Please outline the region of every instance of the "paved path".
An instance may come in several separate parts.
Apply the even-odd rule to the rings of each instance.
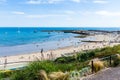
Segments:
[[[83,79],[84,80],[120,80],[120,67],[115,67],[117,68],[112,68],[106,69],[95,74]]]

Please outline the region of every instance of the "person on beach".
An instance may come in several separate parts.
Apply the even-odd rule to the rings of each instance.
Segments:
[[[52,60],[53,59],[53,55],[51,50],[50,55]]]
[[[7,63],[7,57],[5,55],[4,59],[5,57],[4,68],[5,70]]]
[[[41,53],[43,53],[43,47],[41,50]]]

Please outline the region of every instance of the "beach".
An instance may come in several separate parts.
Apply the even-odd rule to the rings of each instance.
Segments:
[[[43,52],[39,51],[40,52],[36,52],[29,54],[23,54],[19,55],[9,56],[0,57],[0,68],[1,70],[8,69],[12,69],[21,67],[26,66],[29,62],[34,61],[41,60],[39,61],[46,60],[53,60],[57,58],[62,56],[66,56],[75,55],[76,53],[81,51],[94,49],[98,48],[102,48],[104,47],[117,45],[119,44],[118,42],[110,43],[110,41],[114,41],[117,38],[119,38],[119,36],[117,37],[112,37],[115,35],[109,34],[106,35],[102,34],[98,34],[91,37],[94,37],[96,41],[103,41],[101,42],[87,42],[82,44],[71,46],[63,47],[56,49],[45,51],[43,49]],[[7,63],[9,64],[6,64]]]

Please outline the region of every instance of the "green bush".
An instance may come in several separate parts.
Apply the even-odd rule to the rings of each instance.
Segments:
[[[26,70],[34,72],[36,72],[42,69],[43,71],[44,69],[47,73],[50,72],[58,70],[57,69],[54,63],[55,62],[49,61],[43,61],[39,62],[41,61],[38,61],[30,63],[26,69]]]
[[[73,56],[70,56],[66,57],[61,57],[57,58],[54,62],[59,63],[67,63],[74,62],[75,61],[75,57]]]
[[[88,54],[89,59],[90,58],[94,58],[95,56],[95,51],[90,51]]]
[[[77,55],[65,57],[60,57],[58,58],[54,61],[38,61],[30,63],[28,66],[20,71],[14,71],[16,72],[12,73],[11,80],[39,80],[38,77],[38,72],[41,70],[45,70],[47,73],[61,71],[63,72],[75,70],[79,70],[87,66],[88,66],[89,60],[93,59],[94,58],[102,58],[113,54],[120,53],[120,45],[112,47],[107,47],[105,48],[92,50],[84,52],[79,52]],[[116,57],[113,62],[114,67],[115,66],[119,65],[120,61],[120,59],[119,61]]]
[[[58,58],[54,61],[58,63],[63,63],[67,62],[65,58],[66,57],[60,57],[61,58]]]
[[[17,71],[12,74],[10,78],[10,80],[25,80],[26,78],[25,73],[21,70],[22,71]]]
[[[13,72],[9,70],[7,71],[1,71],[0,74],[0,80],[3,78],[5,78],[9,77],[12,73]]]
[[[58,71],[67,72],[65,71],[70,71],[76,69],[76,65],[75,67],[73,63],[68,63],[70,64],[55,64],[58,70]]]
[[[119,65],[120,63],[120,59],[116,57],[116,58],[113,59],[113,67],[115,67]]]
[[[80,57],[80,61],[82,61],[82,62],[87,60],[88,58],[88,57],[87,53],[83,53],[78,57]]]
[[[39,80],[38,77],[38,72],[41,70],[45,70],[47,73],[60,71],[64,72],[68,71],[73,70],[77,67],[72,64],[73,63],[67,64],[55,63],[52,61],[40,61],[42,62],[38,61],[37,62],[33,62],[29,64],[26,68],[20,71],[16,71],[16,72],[12,74],[11,79],[12,80]]]

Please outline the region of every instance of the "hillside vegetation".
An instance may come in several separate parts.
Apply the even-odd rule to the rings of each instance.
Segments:
[[[60,57],[56,59],[53,61],[48,60],[46,61],[37,61],[27,64],[29,65],[20,70],[16,70],[12,71],[13,70],[4,71],[0,71],[0,80],[2,80],[4,78],[10,78],[10,80],[48,80],[46,79],[51,80],[51,77],[48,75],[52,75],[52,78],[54,75],[55,79],[56,80],[69,80],[69,77],[72,71],[78,71],[82,69],[83,68],[90,66],[91,65],[88,65],[92,59],[97,58],[103,58],[108,56],[117,54],[118,56],[120,53],[120,45],[116,45],[118,46],[111,47],[107,47],[100,49],[90,50],[76,53],[75,55],[71,56],[64,57]],[[115,56],[113,61],[112,59],[112,66],[118,66],[120,62],[120,58],[116,58]],[[46,77],[45,76],[48,77],[43,79],[42,77]],[[41,71],[42,69],[44,71],[42,71],[43,73],[41,73]],[[55,77],[57,76],[58,76],[60,77]],[[106,63],[105,65],[107,65]],[[44,73],[44,75],[42,74]],[[105,61],[104,62],[105,64]]]

